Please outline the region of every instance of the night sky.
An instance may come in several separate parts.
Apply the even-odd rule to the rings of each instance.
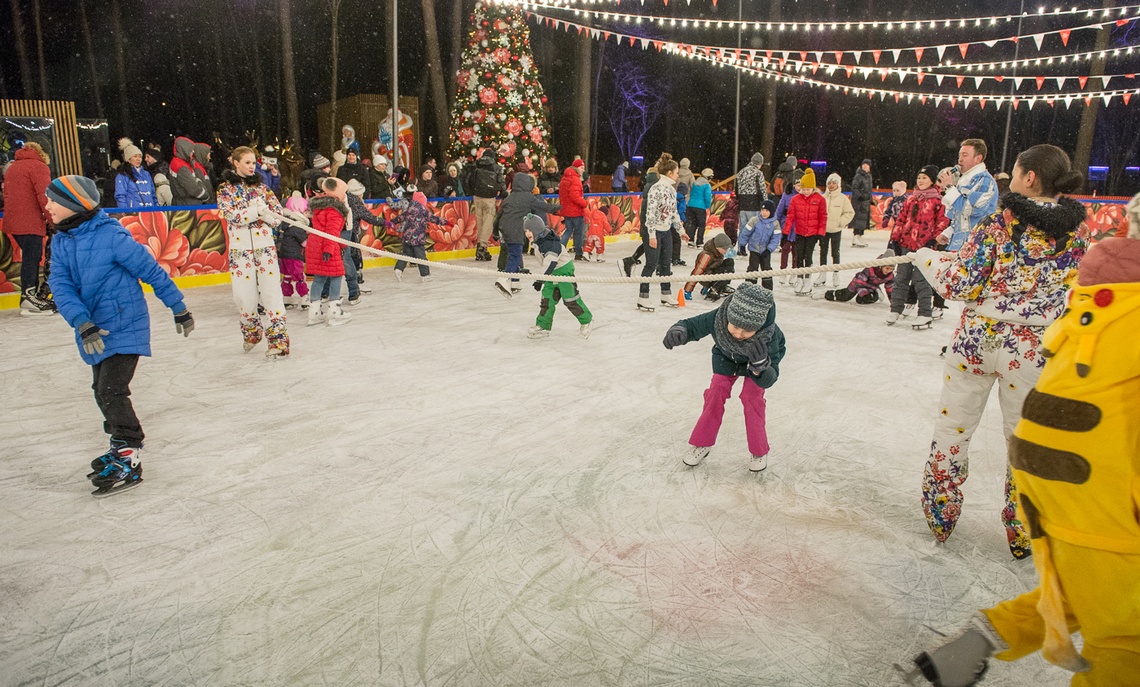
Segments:
[[[85,0],[97,64],[98,84],[112,136],[168,142],[178,134],[204,139],[215,129],[232,145],[245,142],[245,129],[268,129],[264,143],[287,130],[280,79],[280,43],[275,0],[120,0],[129,88],[129,129],[123,125],[114,51],[110,0]],[[636,62],[665,105],[639,151],[649,160],[664,150],[691,158],[696,169],[710,164],[720,177],[732,173],[735,76],[733,70],[616,43],[593,44],[598,113],[593,151],[573,151],[574,35],[531,22],[532,44],[551,108],[555,145],[563,159],[579,153],[591,160],[594,173],[607,173],[621,157],[607,117],[615,73]],[[796,85],[779,84],[775,154],[825,161],[847,179],[864,156],[873,159],[876,184],[888,186],[896,177],[911,180],[922,164],[951,165],[960,139],[977,135],[992,143],[991,169],[998,168],[1007,110],[881,102]],[[49,99],[75,100],[79,117],[99,117],[77,0],[40,0]],[[342,0],[339,94],[387,93],[385,1]],[[329,99],[331,19],[328,0],[293,0],[295,60],[303,145],[312,146],[317,141],[316,106]],[[863,0],[846,3],[783,0],[782,18],[787,21],[961,17],[1018,12],[1019,1],[927,3]],[[0,98],[39,97],[33,0],[9,0],[0,12]],[[781,47],[810,50],[865,49],[982,39],[1010,34],[1009,25],[991,29],[791,34],[783,34]],[[1016,151],[1043,141],[1074,151],[1083,102],[1072,106],[1021,108],[1014,114],[1008,168]],[[1117,101],[1100,112],[1092,163],[1117,167],[1140,164],[1140,98],[1128,107]],[[400,93],[420,96],[423,137],[432,134],[420,1],[400,0]],[[660,0],[597,4],[604,9],[691,18],[735,19],[736,1],[674,0],[665,9]],[[742,79],[741,163],[759,147],[766,81],[745,75]],[[615,28],[644,35],[727,46],[735,44],[735,30],[688,30],[619,24]],[[29,88],[22,87],[11,12],[13,3],[22,10],[25,37],[36,78]],[[453,0],[435,1],[444,68],[451,68]],[[772,0],[743,0],[745,19],[767,21]],[[968,60],[1012,58],[1012,44],[972,50]],[[1110,48],[1137,44],[1138,31],[1130,24],[1112,30]],[[900,90],[935,90],[928,81],[921,86],[892,79],[850,82]],[[1088,74],[1088,61],[1057,67],[1031,67],[1034,74]],[[1109,60],[1106,73],[1140,72],[1140,56]],[[1073,32],[1067,51],[1093,50],[1095,31]],[[1042,31],[1088,21],[1037,20],[1023,32]],[[746,32],[744,47],[770,47],[771,35]],[[1055,37],[1043,46],[1042,55],[1064,53]],[[260,74],[264,105],[259,114],[255,83]],[[1038,55],[1031,43],[1021,57]],[[444,147],[431,140],[428,147],[438,152]],[[955,92],[948,79],[941,92]]]

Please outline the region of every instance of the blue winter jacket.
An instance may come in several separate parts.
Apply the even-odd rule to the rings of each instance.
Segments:
[[[738,244],[741,249],[750,252],[761,252],[766,251],[774,252],[780,247],[781,233],[779,223],[773,218],[757,218],[739,232]]]
[[[702,177],[697,179],[690,193],[688,204],[689,207],[705,209],[706,211],[711,207],[712,197],[712,186]]]
[[[60,315],[74,328],[88,321],[109,332],[103,338],[105,349],[100,355],[84,353],[78,331],[75,336],[81,357],[91,366],[115,354],[151,355],[150,340],[150,318],[140,281],[152,286],[157,297],[176,314],[186,309],[181,292],[147,249],[135,240],[119,222],[98,208],[90,217],[74,226],[65,221],[59,225],[52,240],[50,286]]]
[[[155,193],[155,187],[151,174],[143,168],[133,170],[135,175],[134,179],[127,173],[119,172],[115,178],[115,199],[118,208],[148,207],[157,205]]]

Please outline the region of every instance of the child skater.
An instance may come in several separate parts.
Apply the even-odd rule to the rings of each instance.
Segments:
[[[551,330],[555,307],[560,299],[580,323],[580,336],[588,339],[591,329],[592,313],[581,298],[575,283],[536,280],[533,287],[542,294],[539,314],[534,325],[528,329],[528,338],[534,339],[548,337]],[[555,276],[573,276],[575,272],[573,260],[567,255],[559,238],[546,225],[541,216],[529,213],[524,219],[523,226],[525,235],[537,249],[545,266],[544,274]]]
[[[771,200],[765,200],[763,204],[758,218],[754,218],[752,222],[741,230],[738,240],[738,244],[742,253],[747,252],[749,259],[748,271],[754,271],[758,269],[771,270],[771,257],[774,251],[779,247],[782,236],[780,226],[773,216],[775,211],[775,203]],[[770,291],[773,287],[773,280],[770,276],[762,279],[762,286]],[[757,279],[749,279],[748,281],[755,284]]]
[[[853,277],[846,288],[829,290],[824,293],[824,298],[829,301],[846,302],[854,299],[856,303],[861,305],[877,303],[879,299],[879,286],[885,287],[888,302],[892,293],[895,267],[890,265],[877,267],[869,267],[862,270]],[[888,249],[877,258],[880,259],[895,257],[895,253],[892,249]]]
[[[309,234],[295,224],[282,222],[278,227],[277,248],[281,274],[281,287],[286,306],[307,308],[309,291],[305,278],[304,263],[305,250],[304,246]]]
[[[733,272],[735,268],[732,239],[725,232],[714,235],[706,241],[695,261],[691,276],[711,274],[728,274]],[[709,302],[718,300],[723,296],[733,292],[729,280],[701,281],[701,292]],[[683,288],[683,292],[685,300],[691,300],[693,291],[698,283],[697,281],[686,282]]]
[[[332,177],[325,177],[315,181],[315,186],[321,192],[310,199],[309,206],[312,213],[312,227],[320,232],[309,235],[306,244],[306,270],[315,276],[310,291],[309,326],[323,322],[331,326],[343,325],[351,319],[351,315],[342,311],[339,300],[342,278],[344,274],[341,245],[325,236],[338,237],[348,223],[349,211],[346,204],[347,184],[342,180]],[[327,309],[321,299],[326,282],[330,288]]]
[[[157,297],[173,311],[176,330],[188,337],[195,324],[178,288],[146,248],[134,240],[129,232],[99,208],[100,195],[95,182],[83,176],[62,176],[48,184],[46,208],[55,227],[49,283],[59,313],[76,332],[75,337],[83,361],[92,366],[95,401],[105,418],[104,431],[111,436],[108,451],[91,462],[92,471],[88,477],[96,488],[92,495],[103,497],[137,486],[142,480],[141,458],[144,434],[130,400],[130,384],[140,356],[150,356],[150,317],[140,281],[152,286]]]
[[[900,252],[906,253],[937,246],[937,237],[951,224],[945,213],[941,194],[934,185],[938,167],[928,164],[917,174],[916,187],[903,204],[891,235],[890,245]],[[916,330],[930,328],[933,320],[932,303],[933,290],[930,284],[913,263],[902,263],[896,270],[895,283],[897,287],[892,294],[890,308],[886,323],[893,326],[902,315],[911,285],[916,291],[918,306],[918,318],[911,327]]]
[[[392,224],[400,228],[402,239],[401,254],[414,258],[427,260],[425,247],[427,227],[428,223],[446,226],[447,222],[430,211],[427,206],[427,198],[422,192],[413,192],[411,201],[404,200],[396,201],[395,205],[401,212],[392,220]],[[431,281],[430,268],[422,263],[417,265],[422,282]],[[394,271],[398,281],[402,281],[402,274],[408,263],[403,260],[397,260]]]
[[[942,644],[918,656],[908,677],[913,683],[919,676],[944,687],[974,685],[985,671],[988,657],[1010,662],[1039,651],[1047,661],[1073,672],[1073,687],[1135,687],[1140,684],[1140,532],[1136,514],[1136,485],[1140,483],[1140,434],[1137,430],[1135,399],[1140,398],[1140,357],[1136,353],[1136,332],[1140,330],[1140,194],[1129,203],[1127,223],[1113,236],[1095,244],[1080,263],[1079,275],[1062,316],[1045,331],[1040,350],[1047,360],[1035,387],[1026,400],[1007,452],[1019,496],[1019,518],[1028,523],[1039,584],[1033,590],[975,614],[965,628]],[[1070,636],[1079,629],[1084,643],[1079,654]]]
[[[907,185],[905,181],[897,181],[892,184],[892,196],[882,216],[881,227],[888,230],[893,230],[895,221],[902,206],[906,199],[907,189]]]
[[[723,417],[724,407],[737,377],[745,377],[740,397],[743,405],[748,447],[751,454],[749,470],[757,473],[766,469],[769,446],[766,430],[764,389],[770,388],[778,379],[780,363],[785,353],[785,338],[775,321],[776,315],[772,291],[746,281],[715,310],[677,322],[667,331],[663,342],[667,350],[713,334],[712,364],[713,370],[712,382],[704,394],[704,407],[689,440],[690,451],[682,461],[690,467],[698,465],[709,453],[716,440]]]

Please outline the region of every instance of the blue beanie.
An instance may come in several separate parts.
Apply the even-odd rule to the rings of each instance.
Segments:
[[[77,213],[93,210],[99,206],[101,198],[96,182],[86,177],[77,175],[68,175],[56,178],[48,186],[46,190],[47,197],[57,203],[72,210]]]

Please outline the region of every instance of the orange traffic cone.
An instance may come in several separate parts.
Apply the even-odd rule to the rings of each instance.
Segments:
[[[677,305],[680,307],[686,307],[686,300],[684,296],[684,288],[678,290],[677,295]]]

